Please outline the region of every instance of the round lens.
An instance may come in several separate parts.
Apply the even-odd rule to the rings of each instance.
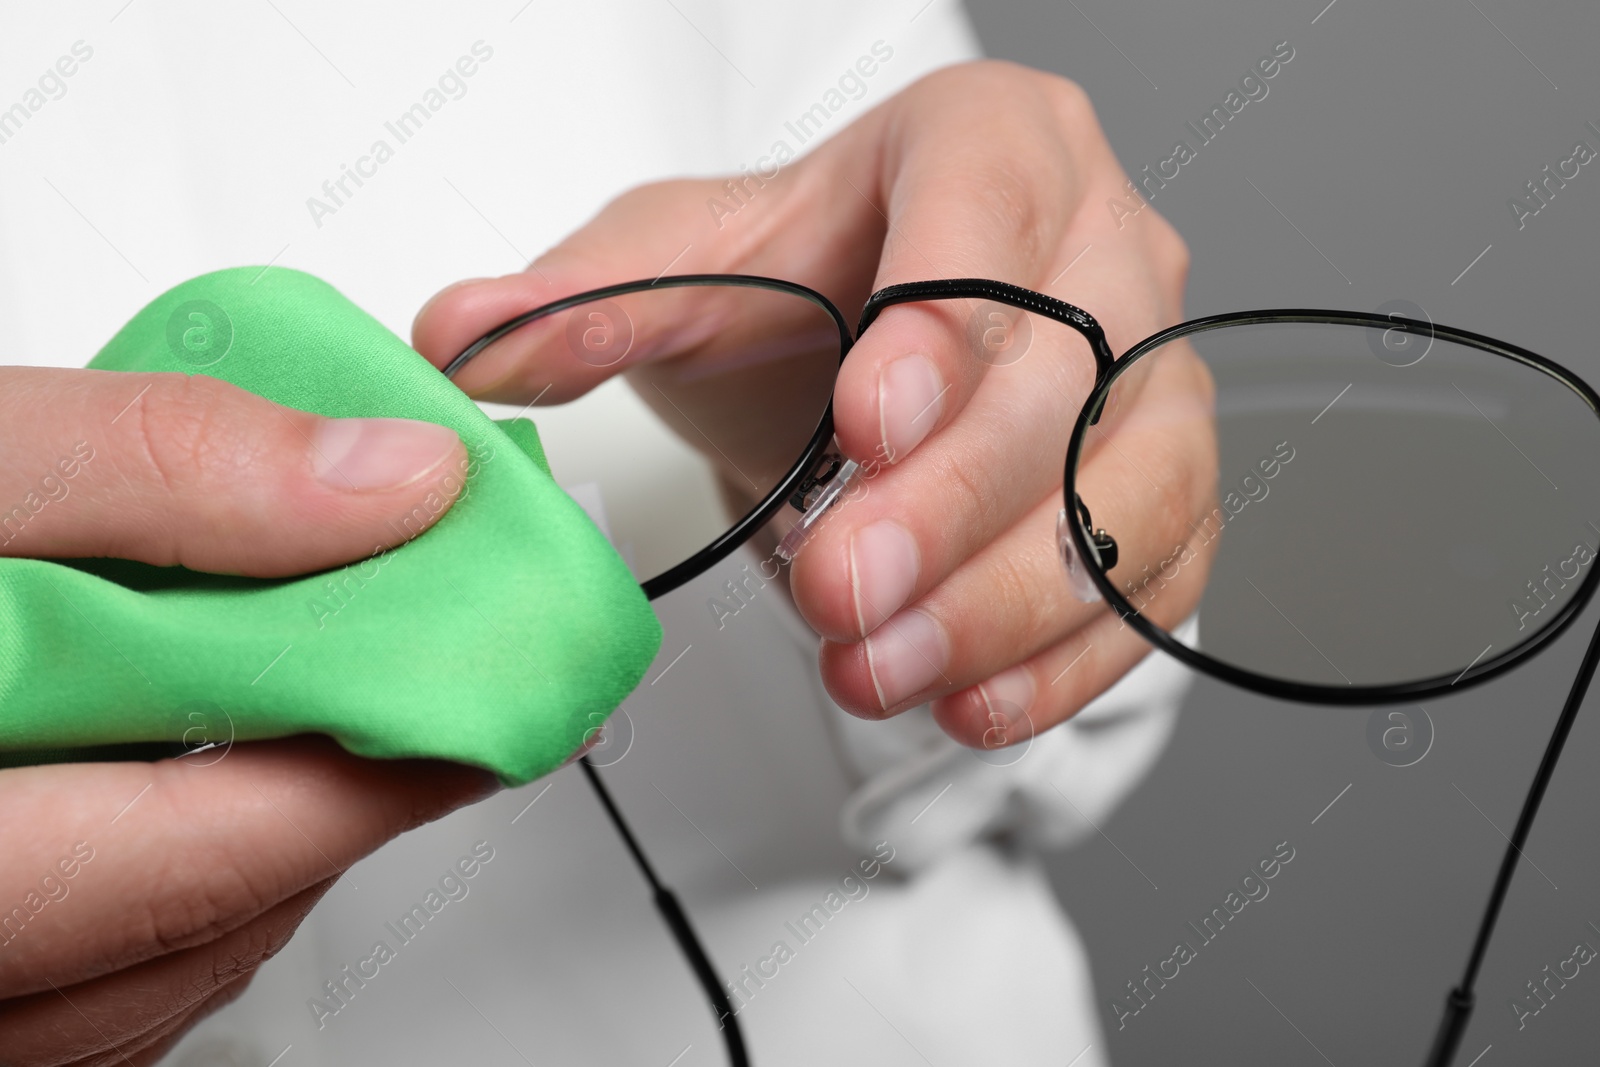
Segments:
[[[643,583],[691,558],[767,499],[796,468],[824,419],[842,354],[840,327],[826,307],[797,292],[744,285],[692,284],[665,278],[654,285],[549,310],[493,342],[472,358],[481,364],[517,369],[496,394],[525,393],[528,402],[483,405],[497,419],[532,418],[553,477],[589,514]]]
[[[1172,338],[1118,366],[1118,408],[1084,433],[1074,489],[1116,550],[1100,555],[1120,606],[1170,634],[1197,612],[1187,645],[1206,658],[1269,680],[1325,687],[1448,684],[1526,644],[1565,615],[1594,576],[1600,537],[1600,420],[1581,395],[1552,373],[1428,328],[1305,322],[1232,324]]]

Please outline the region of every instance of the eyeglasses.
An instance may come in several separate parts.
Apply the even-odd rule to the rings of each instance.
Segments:
[[[1543,650],[1579,616],[1600,579],[1600,395],[1567,368],[1513,345],[1423,320],[1356,312],[1292,309],[1235,313],[1192,320],[1145,338],[1116,359],[1096,319],[1066,302],[1000,281],[948,279],[889,286],[866,300],[857,337],[888,307],[914,302],[961,334],[997,380],[1026,359],[1094,369],[1086,395],[1074,395],[1069,374],[1046,374],[1012,429],[1065,454],[1057,542],[1064,611],[1087,620],[1107,607],[1148,643],[1213,677],[1270,697],[1329,706],[1416,703],[1485,682]],[[761,569],[730,581],[721,609],[734,614],[890,456],[855,463],[833,441],[832,384],[853,340],[844,316],[824,295],[791,282],[741,275],[683,275],[611,286],[543,305],[488,332],[446,366],[451,377],[476,358],[505,367],[538,402],[561,403],[593,389],[583,404],[543,409],[539,424],[554,474],[608,533],[653,600],[683,586],[756,537],[771,549]],[[1495,880],[1460,983],[1451,991],[1428,1063],[1448,1065],[1468,1024],[1477,974],[1538,806],[1600,656],[1598,630],[1554,729]],[[749,1062],[733,1008],[677,897],[660,880],[596,769],[608,761],[598,748],[580,762],[715,1011],[732,1064]],[[557,396],[538,378],[564,360]],[[660,470],[637,463],[641,451],[661,458]]]

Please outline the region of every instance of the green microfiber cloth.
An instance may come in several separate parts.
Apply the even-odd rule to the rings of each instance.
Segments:
[[[89,364],[99,370],[205,372],[281,404],[332,417],[405,417],[443,424],[457,430],[475,463],[454,506],[428,531],[372,559],[307,577],[263,581],[113,560],[0,560],[0,743],[5,765],[102,756],[106,747],[158,742],[217,745],[310,732],[330,735],[351,753],[374,758],[435,757],[483,767],[515,785],[557,768],[637,684],[660,646],[660,625],[627,567],[582,510],[553,482],[532,424],[522,419],[496,423],[414,350],[320,279],[287,269],[244,268],[208,274],[175,287],[144,308]],[[223,357],[200,369],[183,349],[181,325],[195,308],[228,324]]]

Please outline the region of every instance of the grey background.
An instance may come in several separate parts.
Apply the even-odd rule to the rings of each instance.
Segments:
[[[1395,298],[1415,301],[1437,321],[1501,337],[1558,359],[1592,380],[1600,373],[1590,336],[1596,289],[1592,251],[1600,232],[1600,164],[1587,167],[1520,231],[1506,201],[1581,139],[1600,150],[1600,74],[1594,61],[1600,9],[1575,3],[1439,0],[1385,6],[1365,0],[1266,2],[970,0],[968,6],[988,54],[1063,73],[1085,86],[1126,169],[1157,163],[1257,60],[1287,39],[1296,57],[1151,204],[1180,228],[1193,254],[1188,315],[1281,305],[1373,309]],[[1119,1065],[1202,1063],[1320,1064],[1421,1063],[1447,990],[1458,978],[1505,841],[1593,624],[1584,620],[1549,652],[1510,677],[1428,707],[1437,738],[1422,762],[1400,769],[1379,761],[1366,744],[1367,711],[1308,708],[1257,698],[1202,679],[1170,747],[1150,777],[1090,844],[1052,860],[1054,878],[1090,949],[1101,999],[1160,960],[1275,842],[1290,840],[1297,855],[1256,902],[1121,1031],[1104,1003],[1110,1057]],[[1479,983],[1479,1007],[1456,1062],[1481,1066],[1594,1061],[1600,967],[1588,966],[1519,1032],[1508,999],[1584,940],[1600,948],[1600,864],[1593,825],[1600,801],[1592,770],[1600,751],[1600,725],[1591,706],[1578,721],[1527,850],[1515,880]]]

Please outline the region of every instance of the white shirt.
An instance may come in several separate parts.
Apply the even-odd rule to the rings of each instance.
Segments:
[[[932,68],[977,55],[976,41],[957,4],[648,0],[615,4],[241,4],[107,0],[91,14],[39,4],[0,16],[9,79],[0,86],[0,110],[19,102],[27,113],[0,125],[0,359],[79,367],[141,306],[174,283],[215,268],[268,261],[321,275],[403,337],[424,299],[449,281],[517,269],[627,187],[655,178],[753,168],[875,43],[893,52],[833,118],[833,131]],[[744,990],[735,1001],[756,1064],[1105,1064],[1107,1058],[1085,953],[1030,849],[1067,846],[1093,833],[1161,751],[1187,680],[1176,665],[1154,656],[1073,720],[1015,753],[976,755],[946,739],[922,708],[885,723],[860,722],[832,705],[815,674],[815,640],[774,591],[718,626],[704,604],[745,561],[737,557],[656,605],[666,632],[658,672],[687,647],[681,666],[625,703],[633,744],[605,775],[665,879],[677,889],[721,974]],[[435,1062],[711,1065],[725,1060],[704,1000],[576,767],[411,832],[348,871],[242,999],[202,1024],[168,1062],[291,1067]],[[376,162],[370,146],[465,56],[474,59],[426,125]],[[410,940],[396,924],[475,844],[493,852]],[[310,1006],[382,940],[393,954],[334,1014]],[[326,192],[349,167],[366,176],[335,204]]]

